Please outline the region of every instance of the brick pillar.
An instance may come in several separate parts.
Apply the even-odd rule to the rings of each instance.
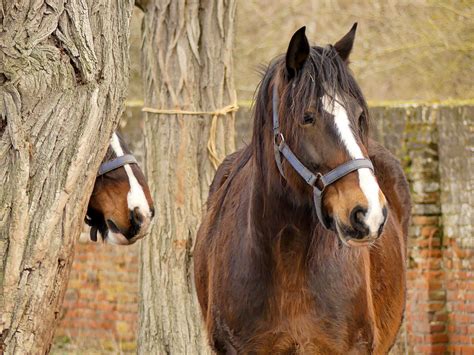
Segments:
[[[453,106],[445,105],[439,106],[406,105],[395,107],[371,107],[373,122],[373,135],[401,160],[410,183],[413,206],[408,245],[407,300],[405,322],[393,353],[444,353],[469,354],[474,353],[474,262],[473,213],[474,199],[473,189],[474,183],[474,142],[472,134],[474,130],[474,107],[469,105]]]
[[[405,140],[406,173],[411,187],[412,204],[412,220],[408,240],[408,269],[407,278],[408,286],[406,315],[409,340],[415,353],[446,353],[449,340],[447,332],[447,319],[445,280],[445,276],[443,267],[441,210],[437,120],[439,112],[436,108],[421,106],[408,108],[406,113]]]
[[[468,106],[448,107],[441,107],[438,125],[439,133],[439,154],[440,162],[441,194],[444,234],[443,244],[447,299],[449,344],[448,352],[458,354],[474,354],[474,235],[473,231],[474,211],[474,140],[473,136],[474,128],[474,106]]]
[[[410,184],[412,200],[412,219],[408,239],[407,258],[407,301],[404,324],[401,329],[397,343],[391,354],[407,353],[421,353],[446,352],[448,344],[446,298],[442,253],[442,230],[437,120],[438,112],[436,108],[417,105],[403,105],[394,107],[384,106],[370,108],[373,126],[372,135],[400,159]]]

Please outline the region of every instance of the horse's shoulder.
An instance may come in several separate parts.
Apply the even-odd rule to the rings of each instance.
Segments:
[[[201,225],[198,231],[197,242],[199,248],[203,243],[208,250],[215,243],[222,243],[226,239],[221,231],[222,225],[228,225],[229,219],[229,210],[223,207],[229,199],[226,196],[232,197],[236,193],[231,191],[232,182],[238,183],[235,178],[242,166],[247,160],[245,157],[245,148],[233,153],[227,156],[218,168],[210,187],[206,208]],[[221,223],[223,219],[228,222]],[[221,238],[214,238],[219,235]]]
[[[213,264],[213,259],[216,255],[212,253],[214,241],[216,243],[215,223],[220,208],[219,206],[222,202],[223,189],[221,188],[226,182],[233,169],[234,164],[240,155],[242,151],[236,151],[225,158],[218,168],[209,189],[209,194],[207,202],[207,208],[204,214],[202,222],[198,230],[194,250],[194,255],[195,283],[199,302],[206,315],[209,304],[208,296],[209,288],[209,278],[212,277],[209,273],[209,263]],[[216,342],[213,346],[214,350],[219,351],[219,344]],[[208,329],[213,339],[212,329]],[[212,318],[208,321],[212,322]]]
[[[251,156],[251,151],[249,147],[245,147],[227,156],[218,168],[210,187],[207,208],[208,206],[208,210],[213,206],[222,204],[232,182],[247,163]]]
[[[406,235],[411,207],[411,201],[409,191],[409,186],[400,162],[390,151],[374,140],[369,140],[368,149],[369,156],[374,165],[375,173],[379,184],[383,192],[388,200],[392,205],[403,227],[404,234]]]
[[[242,149],[241,149],[227,156],[224,160],[219,166],[214,177],[209,190],[209,198],[224,184],[228,177],[236,160],[242,153]]]

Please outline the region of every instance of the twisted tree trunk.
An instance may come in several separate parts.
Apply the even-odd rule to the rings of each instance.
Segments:
[[[72,260],[73,248],[82,226],[85,210],[99,164],[121,112],[128,82],[128,44],[129,22],[134,1],[90,0],[77,0],[19,1],[0,0],[0,353],[36,354],[48,352],[65,290]]]
[[[220,115],[213,120],[212,115],[147,113],[145,123],[146,168],[154,200],[157,201],[157,213],[151,235],[141,243],[141,260],[140,285],[141,291],[139,337],[138,344],[140,353],[198,354],[209,352],[193,284],[192,251],[195,236],[208,193],[208,188],[215,171],[213,158],[221,159],[234,150],[234,113]],[[145,106],[161,109],[174,109],[190,111],[215,111],[235,102],[236,98],[232,75],[232,51],[234,31],[235,0],[176,1],[164,0],[148,0],[141,3],[145,12],[143,28],[142,68],[145,87]],[[214,142],[216,151],[212,149]]]

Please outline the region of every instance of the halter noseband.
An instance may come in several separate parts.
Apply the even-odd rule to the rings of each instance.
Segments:
[[[100,176],[105,174],[111,171],[119,168],[124,166],[126,164],[138,164],[138,163],[136,159],[133,155],[129,154],[126,154],[106,162],[100,165],[99,170],[97,176]]]
[[[283,135],[280,130],[278,111],[279,101],[278,96],[277,87],[274,83],[273,90],[272,106],[273,114],[273,127],[275,160],[280,174],[286,179],[282,166],[281,153],[299,175],[313,188],[313,199],[318,219],[325,228],[329,230],[329,224],[325,219],[322,212],[322,200],[324,191],[326,187],[352,172],[362,168],[367,168],[374,171],[373,163],[368,159],[354,159],[340,165],[334,169],[323,175],[319,172],[314,174],[299,160],[286,143]]]

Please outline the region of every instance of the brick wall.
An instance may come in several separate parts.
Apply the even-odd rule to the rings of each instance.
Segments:
[[[409,230],[408,243],[407,298],[406,321],[404,330],[409,349],[417,353],[446,352],[447,335],[446,321],[444,273],[441,263],[442,259],[441,242],[442,237],[440,196],[437,116],[438,110],[431,107],[408,107],[391,108],[377,107],[372,110],[377,139],[401,159],[411,188],[412,205],[412,222]]]
[[[450,105],[418,106],[409,105],[401,107],[373,107],[372,111],[377,139],[398,156],[403,164],[410,184],[413,207],[408,247],[408,287],[405,329],[406,340],[401,333],[400,341],[407,343],[408,351],[415,353],[447,353],[470,354],[474,353],[474,277],[473,269],[474,245],[472,230],[474,218],[473,209],[474,143],[473,139],[474,125],[474,107]],[[399,348],[405,348],[399,343]]]
[[[372,107],[373,135],[400,158],[410,183],[413,201],[412,222],[409,233],[408,256],[408,286],[406,316],[395,348],[392,353],[461,353],[465,354],[474,353],[474,283],[473,262],[474,240],[472,231],[474,218],[473,206],[474,146],[474,105],[400,105]],[[138,246],[126,247],[106,246],[78,243],[69,286],[64,303],[64,318],[57,333],[56,350],[63,348],[82,350],[88,345],[100,352],[134,351],[137,320],[138,275],[137,266]],[[244,108],[239,111],[236,123],[237,133],[236,142],[240,146],[250,141],[251,119],[248,109]],[[127,139],[132,143],[135,153],[143,152],[139,119],[129,119],[130,124],[126,128]],[[129,108],[125,114],[129,117],[140,117],[138,110]]]
[[[138,245],[122,248],[111,245],[98,244],[86,242],[81,242],[76,246],[75,257],[68,287],[63,304],[62,321],[56,332],[55,348],[52,353],[63,350],[74,353],[91,353],[92,351],[105,353],[134,352],[136,348],[136,333],[138,318],[137,306],[138,302]]]
[[[441,205],[443,232],[443,267],[445,271],[445,281],[447,323],[447,334],[449,338],[448,351],[457,353],[474,354],[474,240],[473,229],[474,213],[473,209],[474,201],[474,107],[441,108],[438,118],[439,142]]]

